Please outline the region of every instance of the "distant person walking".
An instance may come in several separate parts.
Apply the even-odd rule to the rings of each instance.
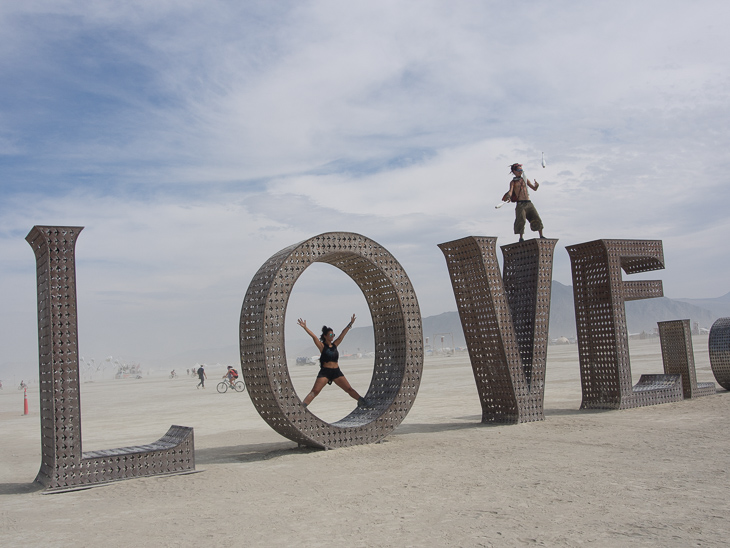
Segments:
[[[526,221],[529,221],[531,230],[539,233],[540,238],[544,238],[543,231],[543,223],[535,207],[532,203],[529,197],[527,185],[536,192],[540,184],[535,180],[533,184],[525,175],[521,164],[515,163],[510,166],[513,177],[510,183],[510,190],[503,196],[502,201],[507,202],[516,202],[514,229],[514,233],[519,235],[519,242],[524,241],[524,233]]]
[[[204,383],[204,382],[207,378],[203,365],[202,365],[198,368],[197,372],[199,380],[200,381],[196,387],[197,388],[201,388],[199,387],[205,388]]]
[[[342,331],[336,340],[333,328],[322,326],[322,333],[319,338],[307,327],[305,319],[298,319],[298,323],[312,338],[320,353],[320,369],[312,389],[302,402],[306,408],[321,391],[325,385],[334,383],[345,391],[358,402],[358,407],[370,407],[369,403],[354,390],[338,366],[339,353],[337,347],[342,341],[352,326],[357,317],[353,314],[350,322]]]

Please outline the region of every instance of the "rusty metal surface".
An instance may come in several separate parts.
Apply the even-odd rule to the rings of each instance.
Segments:
[[[471,236],[439,245],[446,259],[482,408],[482,423],[518,423],[543,420],[544,387],[549,323],[553,254],[557,239],[534,239],[501,247],[504,258],[504,275],[500,275],[496,252],[496,238]]]
[[[41,445],[42,449],[41,466],[36,480],[50,491],[87,487],[98,484],[135,477],[174,473],[195,470],[193,428],[174,426],[159,440],[153,444],[86,453],[82,453],[78,351],[75,261],[75,243],[83,227],[34,226],[26,238],[36,255],[38,307]]]
[[[719,385],[730,391],[730,318],[720,318],[714,322],[711,328],[708,341],[710,362],[713,373]]]
[[[663,296],[662,283],[654,280],[624,281],[621,273],[622,269],[628,274],[664,269],[662,242],[657,240],[597,240],[566,247],[571,259],[582,390],[581,409],[622,409],[683,400],[681,375],[642,377],[636,387],[632,386],[628,336],[624,301]]]
[[[691,331],[689,319],[669,321],[658,322],[661,348],[665,374],[681,375],[682,379],[684,398],[687,399],[716,394],[715,383],[697,383]]]
[[[278,433],[300,444],[321,448],[334,448],[375,442],[386,436],[406,417],[417,395],[423,369],[423,343],[420,311],[414,290],[408,277],[400,264],[387,250],[372,240],[358,234],[341,232],[323,234],[281,250],[263,264],[250,283],[243,303],[240,322],[241,368],[252,402],[263,419]],[[361,289],[368,304],[372,318],[375,338],[375,364],[370,386],[364,397],[373,405],[369,408],[356,408],[344,418],[334,423],[326,423],[304,407],[292,384],[286,360],[284,333],[287,303],[296,280],[308,266],[316,262],[329,263],[347,274]]]

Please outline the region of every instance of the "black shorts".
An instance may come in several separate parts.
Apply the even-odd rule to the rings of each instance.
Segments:
[[[320,370],[317,376],[317,378],[323,377],[328,379],[328,384],[332,384],[333,381],[338,378],[344,376],[344,375],[339,367],[333,368],[320,367]]]

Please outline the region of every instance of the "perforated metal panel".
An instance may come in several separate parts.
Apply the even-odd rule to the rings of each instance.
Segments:
[[[504,277],[500,276],[496,252],[496,238],[471,236],[439,245],[446,259],[482,408],[482,423],[517,423],[544,420],[543,403],[550,306],[553,254],[557,239],[538,239],[502,246],[504,261]]]
[[[710,362],[713,373],[719,385],[730,391],[730,318],[721,318],[716,320],[711,328],[708,341]]]
[[[164,436],[152,444],[85,453],[82,453],[78,354],[76,282],[75,273],[75,244],[82,227],[35,226],[25,238],[35,251],[37,270],[41,436],[42,452],[41,468],[36,479],[49,490],[61,490],[85,487],[128,478],[194,470],[194,451],[193,428],[172,426]]]
[[[667,321],[658,323],[661,347],[665,374],[681,375],[682,379],[684,399],[687,399],[716,394],[715,383],[697,383],[691,331],[689,319]]]
[[[278,433],[300,444],[321,448],[332,448],[375,442],[386,436],[406,417],[417,395],[423,369],[423,342],[420,311],[414,290],[408,277],[400,264],[387,250],[372,240],[355,233],[335,232],[322,234],[284,249],[272,256],[257,272],[250,284],[243,303],[240,324],[241,368],[252,402],[263,419]],[[305,269],[314,262],[329,263],[351,277],[362,291],[371,312],[375,339],[375,361],[373,375],[365,398],[372,404],[372,408],[356,408],[340,421],[327,424],[304,407],[292,384],[286,361],[284,331],[287,304],[295,282]]]
[[[583,398],[581,409],[621,409],[683,400],[681,375],[644,375],[633,388],[630,363],[625,301],[656,297],[662,297],[662,281],[623,281],[621,273],[622,268],[627,274],[663,269],[664,265],[662,242],[655,240],[598,240],[566,247],[571,259]]]

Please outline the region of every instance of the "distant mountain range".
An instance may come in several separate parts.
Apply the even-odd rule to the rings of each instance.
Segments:
[[[657,327],[657,322],[678,319],[689,319],[692,326],[697,322],[701,328],[709,328],[719,317],[730,317],[730,292],[724,296],[712,299],[671,299],[665,297],[626,302],[626,309],[628,329],[630,333],[652,333]],[[552,281],[549,336],[552,340],[563,336],[571,339],[576,337],[576,329],[572,286]],[[458,313],[454,311],[423,318],[423,328],[424,336],[434,348],[467,346]],[[343,343],[341,350],[345,353],[364,352],[372,350],[373,342],[372,326],[353,329]],[[303,349],[295,355],[313,355],[311,342]],[[287,343],[287,352],[289,356],[291,346]],[[292,344],[292,351],[298,345]]]
[[[628,329],[630,333],[638,333],[643,332],[652,333],[657,327],[657,322],[679,319],[689,319],[692,326],[697,322],[700,327],[709,329],[716,319],[723,317],[730,317],[730,292],[724,296],[712,299],[672,299],[665,297],[632,301],[625,303]],[[552,285],[550,325],[550,338],[562,336],[575,337],[576,332],[573,297],[573,288],[554,281]]]
[[[730,317],[730,292],[721,297],[710,299],[670,299],[665,297],[627,302],[626,307],[628,329],[630,333],[652,333],[657,326],[657,322],[678,319],[690,319],[691,325],[698,323],[700,327],[709,328],[717,318]],[[572,287],[553,281],[552,286],[549,336],[552,340],[560,337],[575,338],[576,332]],[[447,347],[465,347],[466,343],[458,313],[454,311],[422,318],[424,336],[434,348]],[[192,350],[171,358],[169,363],[184,368],[185,364],[206,363],[236,364],[239,360],[237,345],[223,348]],[[373,350],[373,333],[372,326],[352,328],[340,349],[341,354],[365,353]],[[287,340],[286,349],[288,358],[316,355],[317,351],[310,339],[306,338]]]

